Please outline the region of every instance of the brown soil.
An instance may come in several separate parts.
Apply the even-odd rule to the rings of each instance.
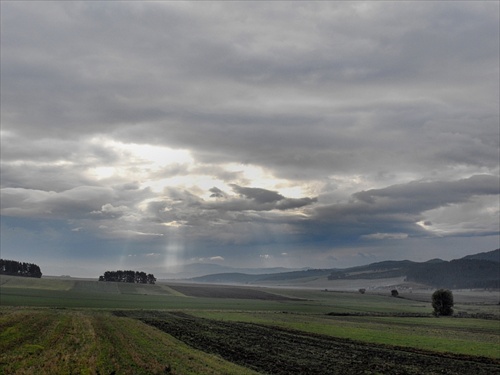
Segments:
[[[404,348],[370,344],[355,341],[255,324],[236,322],[226,322],[194,317],[183,313],[151,312],[142,311],[130,311],[126,312],[115,312],[116,315],[136,318],[169,334],[200,350],[218,355],[227,360],[267,374],[343,374],[461,374],[488,375],[500,373],[500,361],[488,358],[448,354]]]

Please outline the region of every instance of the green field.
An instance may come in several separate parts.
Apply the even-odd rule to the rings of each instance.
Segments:
[[[458,369],[468,368],[474,374],[500,373],[500,306],[491,299],[482,300],[475,296],[460,299],[455,308],[463,317],[432,318],[430,302],[421,296],[397,298],[382,294],[334,292],[320,290],[184,285],[174,283],[150,285],[98,282],[91,280],[63,279],[34,279],[0,276],[0,374],[190,374],[311,373],[349,373],[362,370],[367,374],[416,373],[459,373]],[[261,337],[270,339],[266,345]]]
[[[135,319],[118,318],[106,312],[87,310],[22,309],[3,309],[0,318],[0,373],[5,374],[160,374],[168,373],[189,374],[251,374],[252,371],[223,360],[219,357],[196,350],[176,339]]]

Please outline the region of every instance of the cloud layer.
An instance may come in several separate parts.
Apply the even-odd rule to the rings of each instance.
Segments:
[[[101,274],[103,270],[90,271],[94,265],[134,262],[159,269],[197,259],[213,259],[230,265],[345,266],[386,257],[420,259],[432,254],[446,259],[499,246],[499,5],[495,2],[292,2],[287,4],[268,2],[2,2],[1,79],[1,188],[2,256],[54,264],[54,273],[76,258],[83,274]],[[465,245],[458,251],[455,240]]]

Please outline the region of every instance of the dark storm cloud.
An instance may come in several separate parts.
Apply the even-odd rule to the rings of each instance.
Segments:
[[[210,190],[215,198],[226,198],[212,202],[203,203],[204,208],[222,211],[259,211],[288,210],[295,209],[307,206],[317,202],[317,198],[311,198],[307,197],[301,198],[287,198],[275,191],[271,191],[266,189],[249,187],[242,187],[232,183],[231,187],[239,196],[238,198],[230,197],[219,189],[213,188]]]
[[[243,187],[233,184],[232,185],[233,190],[242,196],[247,198],[253,200],[258,203],[273,203],[285,199],[285,197],[278,193],[273,191],[265,190],[267,189],[255,188]]]
[[[148,203],[147,210],[150,220],[161,223],[170,223],[175,222],[197,227],[207,224],[237,222],[260,222],[275,223],[279,225],[293,219],[294,213],[282,220],[267,214],[276,211],[292,210],[310,205],[316,202],[316,198],[287,198],[276,192],[258,188],[248,188],[235,185],[233,189],[243,196],[238,197],[232,196],[215,187],[211,188],[211,200],[207,201],[187,191],[171,188],[164,190],[164,196]]]
[[[210,197],[213,198],[223,198],[227,196],[222,190],[216,187],[214,187],[208,190],[212,193]]]
[[[14,41],[12,57],[3,62],[5,101],[10,109],[25,101],[35,104],[31,111],[12,111],[18,131],[43,132],[44,136],[97,132],[106,124],[106,133],[115,130],[120,137],[147,142],[158,140],[191,148],[197,154],[215,161],[235,160],[269,165],[289,177],[305,174],[304,168],[322,173],[332,167],[338,170],[365,170],[379,149],[392,142],[391,149],[400,156],[397,169],[420,164],[429,169],[440,158],[439,154],[418,151],[428,148],[428,140],[440,135],[442,121],[454,121],[460,113],[448,103],[460,103],[460,109],[472,114],[491,104],[499,95],[471,97],[477,81],[496,73],[488,64],[479,71],[469,66],[478,59],[484,64],[495,59],[495,38],[485,37],[496,33],[495,20],[484,4],[477,8],[467,5],[408,6],[391,4],[389,13],[379,3],[368,7],[322,3],[285,9],[274,5],[254,10],[232,4],[225,6],[222,24],[210,22],[221,17],[218,4],[181,7],[164,4],[122,6],[115,4],[81,4],[78,9],[49,3],[26,14],[13,36],[7,33],[4,39]],[[469,157],[461,146],[445,152],[476,166],[488,158]],[[51,40],[47,50],[36,49],[32,44],[33,28]],[[496,119],[491,117],[481,128],[495,133]],[[475,141],[466,129],[462,134],[461,145]],[[26,90],[17,77],[24,77],[31,90]],[[353,148],[360,150],[349,158],[342,157]],[[25,52],[32,52],[36,58],[26,61]],[[405,26],[402,36],[393,30]],[[46,66],[53,72],[35,71]],[[411,12],[414,22],[405,22]],[[468,127],[478,120],[472,117]],[[492,151],[499,143],[488,146]],[[432,120],[435,126],[425,127]],[[445,84],[447,90],[437,90]]]

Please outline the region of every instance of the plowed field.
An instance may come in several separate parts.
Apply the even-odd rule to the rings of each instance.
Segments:
[[[397,347],[370,344],[327,336],[250,323],[220,321],[195,317],[184,313],[135,311],[116,311],[114,315],[131,317],[138,319],[167,333],[195,348],[210,353],[214,353],[231,362],[268,374],[357,374],[483,374],[488,375],[500,373],[500,361],[488,358],[438,353]]]

